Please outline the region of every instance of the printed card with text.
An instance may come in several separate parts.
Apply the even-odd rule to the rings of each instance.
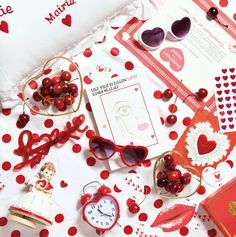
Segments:
[[[127,74],[126,76],[107,81],[102,80],[102,81],[87,88],[87,92],[93,111],[96,122],[100,135],[114,142],[119,145],[140,145],[148,147],[149,154],[147,158],[151,158],[160,153],[160,147],[164,148],[160,144],[160,134],[163,140],[164,133],[162,133],[162,126],[152,98],[147,87],[140,78],[145,78],[141,73],[138,74]],[[109,160],[110,169],[113,170],[124,166],[120,160],[118,154],[116,154],[111,158]]]

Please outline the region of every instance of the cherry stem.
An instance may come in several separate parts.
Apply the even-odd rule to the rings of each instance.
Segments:
[[[101,186],[103,185],[98,181],[92,181],[88,183],[83,187],[82,193],[83,191],[83,196],[85,193],[85,188],[90,185],[96,183],[100,185]]]
[[[194,96],[201,100],[202,100],[196,93],[192,93],[188,95],[184,98],[183,103],[185,103],[186,99],[190,96]]]
[[[224,24],[216,17],[215,20],[221,25],[228,28],[228,25]]]
[[[26,102],[24,100],[23,107],[23,114],[25,114],[25,108]],[[28,98],[26,98],[26,101],[30,99]]]

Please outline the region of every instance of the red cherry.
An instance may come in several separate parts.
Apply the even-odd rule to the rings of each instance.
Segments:
[[[23,113],[19,115],[18,121],[23,125],[26,125],[29,121],[30,118],[29,115],[28,115],[23,112]]]
[[[184,173],[180,178],[180,182],[183,184],[189,184],[191,181],[191,174],[189,173]]]
[[[182,192],[184,188],[183,184],[179,183],[176,184],[178,189],[177,191],[178,193]]]
[[[63,86],[59,83],[57,85],[56,83],[53,87],[53,92],[56,94],[61,94],[63,90]]]
[[[92,195],[88,193],[84,194],[80,199],[80,203],[83,205],[89,200],[91,199]]]
[[[66,95],[65,97],[65,101],[66,105],[72,105],[75,101],[74,97],[71,95]]]
[[[111,189],[108,187],[104,185],[102,185],[102,186],[98,188],[97,193],[98,193],[102,195],[109,193],[111,193]]]
[[[201,99],[201,100],[205,98],[206,96],[207,98],[208,92],[206,89],[202,88],[201,88],[197,91],[199,92],[196,92],[197,97]]]
[[[36,90],[33,94],[33,99],[36,101],[41,101],[42,99],[42,98],[38,92]]]
[[[66,111],[67,107],[67,106],[64,102],[64,106],[62,108],[58,109],[60,108],[57,109],[62,112]]]
[[[158,179],[157,183],[158,187],[164,187],[168,185],[169,184],[168,180],[164,178],[159,178],[161,179]]]
[[[133,202],[128,208],[131,213],[134,214],[139,212],[140,210],[140,209],[139,205],[135,202]]]
[[[167,89],[163,92],[162,97],[162,98],[168,100],[166,99],[170,99],[173,95],[173,92],[169,89]]]
[[[177,116],[173,114],[169,115],[168,115],[166,119],[166,122],[171,125],[175,124],[177,121]]]
[[[63,99],[61,98],[56,98],[54,102],[54,104],[57,109],[62,109],[65,105],[65,103]]]
[[[164,165],[167,170],[171,171],[175,170],[175,169],[177,165],[173,162],[169,164],[168,163],[164,163],[166,164]]]
[[[176,183],[173,183],[169,185],[169,192],[173,194],[177,193],[178,189],[178,187]]]
[[[74,98],[78,97],[78,93],[72,93],[72,95]]]
[[[182,176],[182,172],[178,169],[176,169],[172,170],[178,172],[180,178]]]
[[[69,81],[70,80],[72,76],[70,72],[68,71],[63,71],[61,75],[61,79],[65,81]]]
[[[71,82],[68,86],[68,91],[72,93],[73,95],[73,93],[77,93],[78,91],[78,86],[76,84],[72,83]]]
[[[42,81],[42,86],[45,88],[47,88],[51,86],[52,84],[52,82],[50,78],[44,78]]]
[[[44,106],[48,106],[52,104],[52,99],[50,95],[46,95],[42,101],[42,103]]]
[[[45,97],[46,96],[50,94],[50,92],[48,88],[41,87],[40,90],[40,94]]]
[[[165,172],[160,171],[160,172],[157,173],[157,179],[163,178],[165,176]]]
[[[52,85],[59,84],[61,81],[61,77],[57,76],[56,76],[54,77],[53,77],[51,81],[52,83]]]
[[[169,181],[173,182],[177,182],[178,181],[180,177],[178,172],[176,171],[171,171],[167,172],[167,177]]]
[[[66,93],[68,92],[68,84],[64,84],[63,87],[63,92]]]
[[[172,155],[170,154],[168,154],[164,156],[165,165],[166,164],[170,164],[174,162],[174,159]]]

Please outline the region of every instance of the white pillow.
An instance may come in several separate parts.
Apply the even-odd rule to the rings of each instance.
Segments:
[[[65,52],[66,48],[74,44],[84,38],[89,31],[95,26],[132,1],[130,0],[75,0],[66,0],[54,1],[42,0],[38,1],[26,0],[23,1],[15,0],[10,1],[4,0],[0,2],[0,99],[3,102],[13,97],[18,92],[18,87],[22,82],[35,68],[40,66],[46,59],[60,52]]]

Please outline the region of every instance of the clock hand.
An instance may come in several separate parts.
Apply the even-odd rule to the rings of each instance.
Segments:
[[[97,211],[98,209],[98,213],[99,212],[103,215],[105,214],[98,208]]]

